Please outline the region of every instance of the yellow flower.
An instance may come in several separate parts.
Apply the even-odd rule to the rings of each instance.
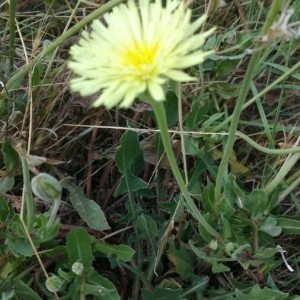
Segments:
[[[188,67],[202,63],[212,51],[204,52],[199,49],[214,29],[201,33],[196,33],[206,18],[205,15],[191,23],[191,10],[185,7],[184,1],[174,0],[168,0],[164,7],[161,0],[152,1],[148,0],[140,0],[138,6],[134,1],[130,0],[128,5],[122,4],[103,16],[104,22],[94,19],[90,33],[85,31],[77,44],[72,46],[70,51],[71,59],[67,66],[79,76],[71,81],[71,90],[79,92],[83,97],[101,91],[99,98],[94,102],[93,106],[103,105],[109,108],[119,105],[123,107],[129,107],[137,96],[148,93],[154,101],[165,101],[164,87],[169,79],[180,82],[197,80],[182,70]]]

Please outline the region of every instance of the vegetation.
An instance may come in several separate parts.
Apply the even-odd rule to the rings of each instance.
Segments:
[[[157,123],[157,110],[138,101],[129,109],[90,108],[95,97],[82,97],[70,91],[69,82],[73,75],[67,67],[70,46],[76,43],[81,31],[88,28],[92,21],[123,1],[115,0],[105,3],[95,1],[11,0],[0,3],[0,78],[1,82],[0,107],[1,124],[0,235],[0,299],[214,299],[300,299],[299,280],[300,205],[299,200],[300,169],[299,120],[300,63],[299,40],[300,1],[230,1],[222,7],[223,1],[195,1],[191,4],[195,20],[205,12],[209,15],[204,29],[217,28],[204,45],[204,50],[217,49],[204,63],[187,71],[200,82],[170,86],[164,104],[171,143],[181,174],[175,173]],[[183,187],[177,178],[184,177]]]

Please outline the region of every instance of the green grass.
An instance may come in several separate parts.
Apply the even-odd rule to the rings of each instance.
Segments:
[[[259,37],[268,35],[272,18],[278,19],[286,1],[273,1],[273,6],[255,1],[232,1],[223,8],[216,8],[217,1],[210,1],[206,7],[203,0],[192,3],[195,19],[205,11],[209,13],[206,29],[216,25],[217,31],[206,43],[206,50],[216,48],[216,54],[191,72],[201,79],[198,83],[184,84],[169,91],[165,105],[169,131],[176,160],[195,206],[176,206],[181,200],[181,192],[171,170],[156,126],[154,113],[148,107],[137,102],[132,109],[122,110],[91,109],[92,97],[83,98],[69,90],[69,82],[73,75],[66,67],[69,47],[76,42],[81,30],[88,27],[91,22],[120,1],[112,1],[107,4],[97,1],[78,4],[74,1],[25,1],[14,6],[14,1],[0,3],[0,80],[6,85],[8,96],[3,88],[0,97],[1,135],[0,230],[0,293],[3,299],[155,299],[260,299],[298,299],[300,295],[299,284],[299,236],[300,232],[299,177],[299,128],[300,108],[298,101],[300,89],[299,37],[287,41],[279,36],[268,43],[259,42]],[[52,202],[31,201],[30,179],[40,172],[45,172],[58,179],[63,190],[57,220],[49,225]],[[295,12],[289,24],[297,31],[299,24],[300,0],[291,2]],[[216,238],[198,222],[200,212],[211,227],[220,234]],[[61,188],[51,179],[42,193],[50,195]],[[284,257],[294,272],[285,264]]]

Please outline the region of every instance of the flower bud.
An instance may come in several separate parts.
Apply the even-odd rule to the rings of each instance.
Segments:
[[[51,202],[53,201],[60,200],[62,191],[62,187],[60,183],[57,179],[50,175],[46,173],[39,173],[39,174],[33,177],[31,182],[32,192],[39,198],[47,202]]]
[[[58,276],[54,275],[47,279],[45,284],[48,291],[53,292],[51,293],[60,291],[63,285],[63,282]]]
[[[78,262],[75,262],[72,266],[72,272],[77,275],[79,276],[82,275],[83,270],[84,272],[84,267],[82,263]]]

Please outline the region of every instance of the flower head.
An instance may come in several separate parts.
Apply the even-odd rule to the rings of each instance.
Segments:
[[[196,33],[206,18],[205,15],[191,23],[191,9],[185,8],[184,1],[176,0],[168,0],[164,7],[161,0],[157,0],[153,3],[149,0],[140,0],[138,6],[133,0],[129,0],[128,5],[122,4],[114,8],[111,12],[104,15],[105,25],[99,20],[94,20],[90,33],[85,31],[77,44],[72,46],[70,51],[71,60],[67,65],[79,76],[71,81],[71,90],[79,92],[83,97],[101,91],[101,96],[92,104],[96,106],[103,105],[109,108],[118,105],[122,107],[129,107],[136,97],[145,93],[149,94],[154,101],[165,101],[164,85],[170,80],[182,82],[196,80],[182,70],[186,68],[203,62],[212,51],[204,52],[199,49],[214,29],[201,33]]]

